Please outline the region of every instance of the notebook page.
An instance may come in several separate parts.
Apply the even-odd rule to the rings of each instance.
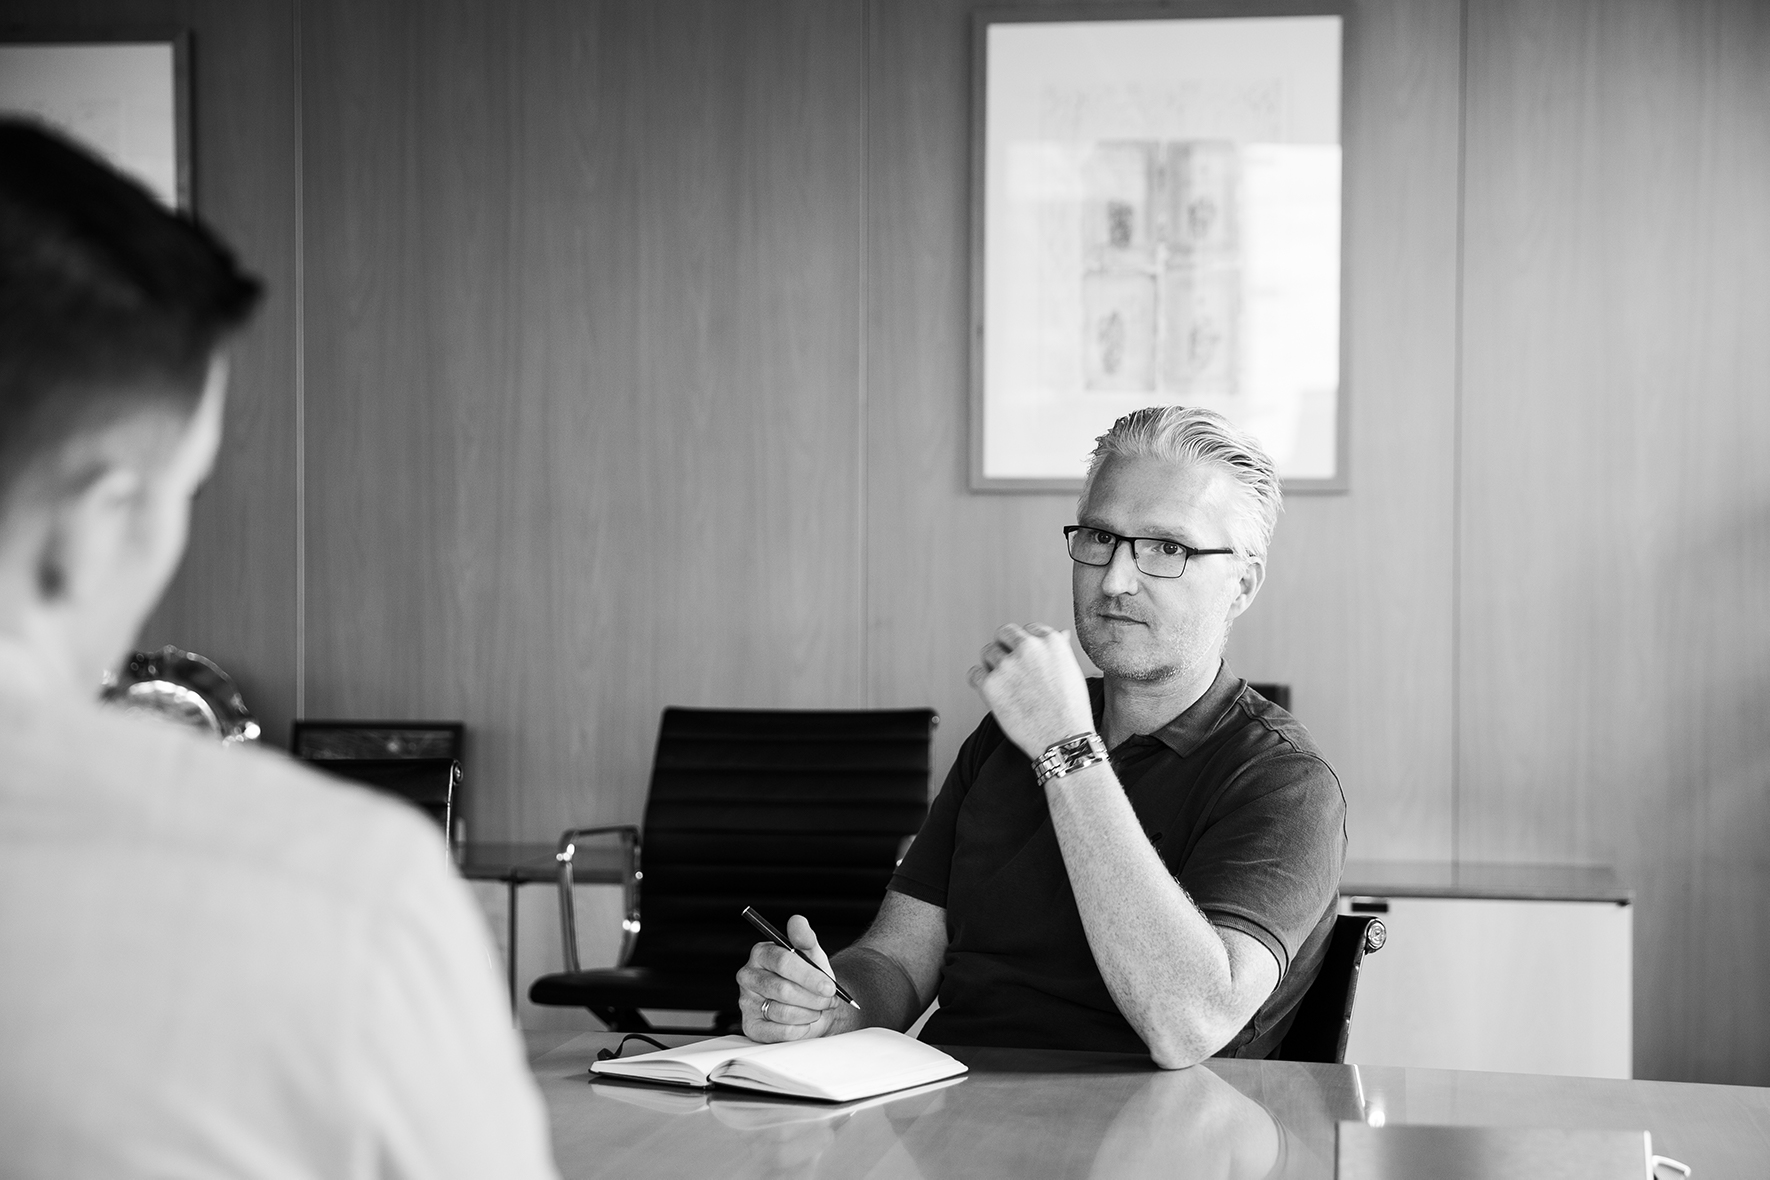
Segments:
[[[950,1056],[903,1034],[880,1028],[870,1028],[826,1038],[773,1045],[715,1070],[714,1080],[731,1084],[753,1084],[788,1093],[839,1101],[887,1092],[963,1073],[966,1068]]]

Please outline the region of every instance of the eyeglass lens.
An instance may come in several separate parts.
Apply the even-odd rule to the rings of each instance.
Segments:
[[[1133,562],[1141,572],[1154,577],[1179,578],[1187,567],[1188,549],[1179,543],[1155,538],[1138,538],[1132,541]],[[1122,538],[1104,530],[1082,528],[1069,535],[1069,552],[1073,560],[1091,566],[1109,565]]]

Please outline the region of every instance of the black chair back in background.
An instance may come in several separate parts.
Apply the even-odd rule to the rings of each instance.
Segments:
[[[405,800],[430,817],[445,835],[452,832],[456,789],[460,779],[459,762],[446,758],[406,759],[323,760],[310,763],[317,769]]]
[[[1249,686],[1266,699],[1287,712],[1291,712],[1291,688],[1290,684],[1274,683],[1258,683],[1250,682]]]
[[[1379,951],[1386,942],[1387,930],[1381,920],[1369,914],[1337,915],[1321,970],[1299,1004],[1293,1023],[1273,1059],[1304,1062],[1343,1063],[1348,1042],[1357,984],[1365,954]]]
[[[458,850],[466,838],[460,796],[465,729],[462,722],[298,720],[292,723],[291,754],[319,770],[403,799],[422,810],[441,828],[450,847]]]
[[[904,843],[918,831],[927,809],[935,713],[930,709],[839,711],[716,710],[671,707],[662,716],[642,834],[627,828],[578,829],[561,839],[568,854],[575,839],[592,834],[619,834],[629,844],[631,865],[628,936],[617,968],[542,976],[530,988],[535,1003],[585,1007],[620,1032],[650,1029],[638,1008],[712,1010],[719,1029],[736,1026],[736,976],[758,935],[740,916],[748,904],[784,929],[790,914],[802,914],[811,922],[825,951],[833,953],[860,937],[875,916]],[[575,932],[571,925],[569,854],[561,875],[566,965],[576,965]]]

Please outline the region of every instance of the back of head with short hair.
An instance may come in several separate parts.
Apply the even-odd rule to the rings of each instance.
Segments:
[[[1275,465],[1256,440],[1220,414],[1206,409],[1159,405],[1139,410],[1118,419],[1109,431],[1096,439],[1079,503],[1085,504],[1099,470],[1108,457],[1138,458],[1151,457],[1178,463],[1205,463],[1223,470],[1243,486],[1243,510],[1231,526],[1233,546],[1243,553],[1265,557],[1282,505],[1282,489]]]
[[[23,473],[60,453],[73,439],[155,406],[188,417],[200,397],[210,361],[225,336],[245,322],[259,299],[262,285],[239,267],[229,250],[194,218],[165,209],[147,190],[86,151],[35,122],[0,118],[0,508],[5,505]]]

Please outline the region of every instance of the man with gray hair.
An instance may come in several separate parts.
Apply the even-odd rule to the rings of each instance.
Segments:
[[[966,741],[866,936],[828,960],[802,916],[790,919],[788,937],[857,997],[859,1010],[837,1000],[829,980],[773,944],[757,944],[738,978],[746,1034],[772,1041],[827,1035],[868,1024],[907,1029],[937,996],[941,1004],[921,1035],[935,1043],[1146,1052],[1163,1068],[1181,1068],[1215,1054],[1262,1058],[1276,1051],[1320,965],[1332,929],[1345,846],[1345,801],[1338,780],[1300,724],[1230,673],[1222,658],[1231,624],[1257,597],[1282,495],[1274,466],[1257,443],[1217,413],[1159,406],[1122,417],[1097,443],[1068,540],[1076,638],[1104,677],[1085,681],[1065,632],[1043,623],[998,629],[969,678],[992,711]]]

